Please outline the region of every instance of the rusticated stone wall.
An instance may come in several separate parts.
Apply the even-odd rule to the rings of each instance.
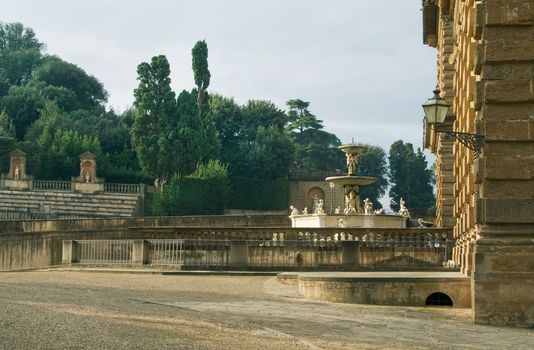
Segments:
[[[440,35],[436,44],[438,49],[438,80],[446,98],[452,93],[453,131],[484,134],[485,144],[478,156],[457,141],[452,147],[454,181],[453,192],[455,199],[453,214],[455,220],[454,233],[458,240],[455,256],[465,274],[472,277],[472,306],[475,323],[534,327],[534,204],[534,0],[442,0],[433,2],[439,7],[438,28],[446,28],[450,22],[454,47],[447,60],[441,58],[441,52],[447,51],[448,40]],[[443,73],[450,63],[454,69],[451,89],[446,89],[450,81]],[[435,152],[447,153],[446,146],[435,142]],[[438,191],[442,201],[447,197]],[[439,138],[434,134],[427,138]]]

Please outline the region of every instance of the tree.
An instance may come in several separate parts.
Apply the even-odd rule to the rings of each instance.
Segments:
[[[250,165],[250,173],[253,177],[274,179],[286,176],[293,161],[295,148],[289,136],[285,131],[281,131],[275,126],[271,126],[267,128],[259,126],[254,143],[250,146],[247,158]]]
[[[151,58],[151,63],[144,62],[138,65],[137,70],[139,85],[134,91],[135,100],[134,105],[138,112],[131,129],[132,143],[138,157],[140,166],[144,173],[155,178],[160,189],[168,181],[175,171],[173,163],[168,160],[169,152],[180,154],[179,150],[171,149],[171,144],[174,140],[170,139],[168,134],[170,125],[172,125],[176,116],[176,104],[175,95],[170,86],[170,67],[166,57],[162,55]]]
[[[93,76],[89,75],[81,68],[74,64],[62,60],[58,57],[52,56],[48,56],[42,65],[35,69],[33,73],[35,81],[59,88],[63,88],[72,91],[76,97],[77,105],[71,107],[71,109],[84,109],[91,110],[102,106],[107,100],[107,94],[101,82]],[[56,95],[60,92],[56,90],[54,92]],[[61,92],[65,95],[65,91]],[[73,101],[68,102],[73,104]]]
[[[25,27],[20,23],[4,23],[0,22],[0,84],[3,88],[5,94],[10,85],[22,85],[26,83],[30,80],[33,69],[40,64],[41,56],[41,51],[45,45],[38,41],[33,30]],[[4,95],[1,90],[0,95]]]
[[[88,151],[100,158],[102,153],[99,141],[97,137],[89,137],[85,135],[80,135],[77,131],[57,129],[51,138],[47,135],[43,135],[43,139],[41,143],[45,148],[50,156],[47,164],[46,171],[42,176],[51,179],[60,179],[69,180],[72,176],[77,174],[79,170],[79,155]],[[45,141],[44,137],[48,138]]]
[[[207,92],[210,82],[211,76],[208,67],[208,48],[206,42],[203,40],[197,42],[192,49],[192,65],[196,90],[196,100],[198,115],[200,120],[201,132],[201,160],[216,159],[218,154],[219,144],[216,129],[209,115],[205,115],[208,108],[209,96]],[[198,162],[197,166],[201,165]]]
[[[9,90],[8,95],[4,96],[0,99],[0,104],[11,118],[14,124],[16,137],[19,141],[23,139],[28,129],[36,119],[37,120],[40,114],[40,110],[44,107],[44,100],[41,95],[39,90],[33,87],[27,86],[22,87],[18,86],[12,86]]]
[[[319,130],[323,128],[323,124],[322,120],[317,119],[315,115],[311,114],[308,109],[310,102],[305,102],[299,99],[288,100],[286,104],[289,108],[288,114],[289,120],[289,124],[288,129],[292,131],[296,130],[300,133],[306,130],[310,129]]]
[[[385,193],[388,186],[388,181],[387,177],[388,171],[386,153],[380,146],[364,145],[367,149],[359,156],[358,174],[364,176],[369,176],[378,178],[378,182],[369,186],[361,187],[360,196],[362,199],[369,198],[372,202],[374,208],[382,208],[382,204],[378,201]]]
[[[11,119],[3,109],[0,113],[0,137],[6,137],[15,138],[15,129],[14,127]]]
[[[288,121],[288,116],[272,102],[267,100],[250,100],[242,107],[242,111],[244,120],[244,125],[243,138],[250,140],[254,140],[259,126],[266,128],[273,126],[280,130],[284,129]]]
[[[396,210],[399,208],[400,198],[404,198],[409,207],[414,208],[428,208],[434,205],[434,197],[431,184],[432,180],[431,170],[427,169],[427,163],[423,152],[419,149],[415,153],[412,144],[403,142],[402,140],[398,140],[391,145],[389,156],[390,177],[391,187],[389,193],[391,200],[391,207]]]
[[[197,88],[197,101],[198,115],[200,118],[203,114],[204,103],[208,101],[205,100],[206,91],[210,83],[210,78],[211,76],[208,67],[208,50],[207,43],[203,40],[197,42],[194,46],[192,50],[192,65],[194,77],[195,84]]]
[[[234,173],[237,166],[244,157],[240,152],[240,144],[244,138],[245,133],[244,116],[241,107],[231,98],[227,98],[216,94],[210,96],[209,103],[208,116],[213,122],[220,141],[220,151],[219,156],[222,161],[228,165],[230,173]]]
[[[287,101],[289,121],[287,128],[292,134],[296,147],[296,157],[294,167],[297,170],[339,170],[343,168],[344,159],[341,153],[337,148],[341,143],[339,139],[334,135],[323,130],[323,123],[314,115],[308,110],[310,102],[305,102],[299,99],[295,99]]]

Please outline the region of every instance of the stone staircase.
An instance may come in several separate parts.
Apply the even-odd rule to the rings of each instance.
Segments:
[[[138,194],[114,193],[97,193],[93,194],[79,193],[67,191],[27,191],[0,189],[0,220],[13,219],[26,219],[52,217],[63,218],[92,217],[127,217],[138,216],[141,214],[143,205],[142,196]]]

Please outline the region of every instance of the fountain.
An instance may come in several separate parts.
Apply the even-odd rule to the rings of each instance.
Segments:
[[[292,227],[356,227],[371,228],[375,227],[380,228],[402,228],[406,227],[409,216],[407,210],[395,215],[391,215],[385,214],[383,209],[377,210],[373,210],[371,202],[367,198],[363,202],[363,209],[360,197],[360,188],[366,186],[376,183],[378,179],[374,177],[364,176],[358,176],[358,164],[359,156],[365,151],[365,147],[353,143],[339,146],[339,149],[345,153],[347,165],[347,175],[327,177],[325,180],[342,187],[344,192],[344,209],[334,214],[326,214],[323,209],[323,200],[318,198],[315,202],[315,209],[314,213],[300,213],[293,205],[290,217],[292,221]]]

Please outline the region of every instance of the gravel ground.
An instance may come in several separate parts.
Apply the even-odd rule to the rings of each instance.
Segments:
[[[410,308],[328,303],[308,300],[297,295],[296,288],[279,283],[274,277],[253,276],[172,276],[54,271],[0,273],[0,349],[266,349],[534,349],[534,330],[490,327],[473,325],[470,319],[470,310],[438,308]]]

